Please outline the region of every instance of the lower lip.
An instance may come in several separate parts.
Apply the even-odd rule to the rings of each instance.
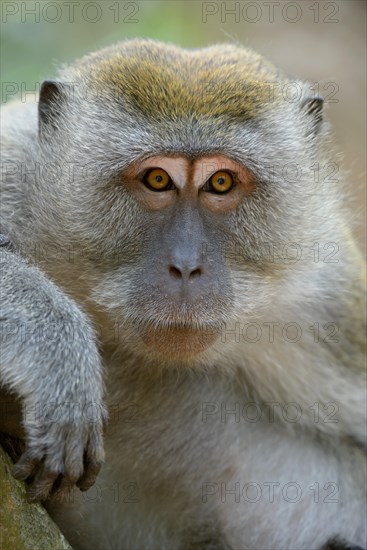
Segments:
[[[150,326],[145,328],[142,337],[145,344],[157,353],[168,358],[177,359],[183,359],[192,357],[206,350],[218,338],[219,332],[212,329],[195,330],[188,328],[170,328],[166,329],[153,327]]]

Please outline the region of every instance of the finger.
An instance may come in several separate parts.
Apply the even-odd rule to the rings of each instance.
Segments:
[[[93,461],[86,460],[85,465],[85,469],[83,474],[77,482],[76,484],[78,488],[82,491],[86,491],[93,486],[96,480],[102,465],[102,463],[98,463]]]
[[[51,495],[52,499],[59,500],[67,500],[71,503],[73,499],[72,492],[75,487],[78,478],[72,477],[73,476],[64,475],[56,480]]]
[[[94,484],[104,461],[104,453],[103,440],[100,427],[99,426],[95,426],[90,435],[84,457],[84,472],[81,478],[78,480],[77,485],[81,491],[86,491]]]
[[[48,497],[52,490],[55,482],[61,474],[59,471],[51,471],[43,468],[30,487],[27,492],[27,500],[31,503],[40,501],[44,500]]]
[[[89,436],[87,447],[87,452],[86,457],[87,461],[89,461],[101,464],[104,462],[105,457],[104,446],[103,441],[102,430],[100,426],[95,425]]]
[[[16,479],[24,481],[30,477],[34,475],[41,462],[42,456],[37,456],[32,452],[28,450],[21,456],[18,462],[14,465],[12,470],[12,474]]]
[[[44,500],[49,496],[53,489],[54,484],[59,477],[64,473],[64,450],[62,444],[57,450],[53,449],[45,458],[43,465],[39,470],[27,493],[28,502],[32,502]]]
[[[83,456],[84,458],[84,450],[87,446],[88,439],[82,426],[78,426],[68,433],[65,443],[65,456],[64,460],[65,468],[65,475],[76,481],[82,476],[84,469]]]
[[[79,428],[68,434],[65,444],[64,474],[58,487],[54,487],[54,493],[55,497],[62,497],[70,492],[71,489],[82,476],[84,469],[84,464],[83,459],[85,443],[83,440],[83,429]]]

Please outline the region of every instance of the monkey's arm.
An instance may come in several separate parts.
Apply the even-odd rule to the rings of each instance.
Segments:
[[[26,435],[26,450],[14,468],[14,475],[19,479],[33,481],[28,495],[30,500],[45,499],[53,489],[56,479],[59,492],[67,490],[75,484],[84,491],[94,483],[104,457],[102,434],[102,426],[106,413],[102,399],[103,388],[101,363],[93,332],[85,316],[78,307],[36,268],[29,265],[8,247],[3,238],[0,250],[1,307],[0,328],[2,351],[0,371],[0,383],[21,398],[23,406],[23,424]]]

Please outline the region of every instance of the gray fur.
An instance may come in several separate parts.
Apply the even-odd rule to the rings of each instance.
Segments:
[[[298,102],[279,101],[253,119],[244,120],[192,115],[156,120],[106,94],[85,101],[78,86],[73,97],[61,97],[38,137],[37,104],[11,104],[2,110],[2,154],[2,219],[8,235],[28,264],[13,254],[7,255],[4,271],[6,319],[12,321],[38,315],[41,323],[60,312],[90,334],[89,320],[95,326],[105,369],[110,420],[105,440],[106,462],[94,488],[84,496],[73,490],[68,503],[49,502],[47,506],[76,549],[116,550],[208,548],[318,550],[335,537],[366,548],[366,392],[362,260],[351,235],[350,214],[344,209],[341,185],[325,179],[328,163],[333,161],[326,123],[316,130],[314,117]],[[203,214],[203,223],[212,239],[206,242],[214,273],[209,293],[176,313],[186,322],[206,322],[224,330],[221,337],[204,352],[184,362],[153,356],[140,340],[134,329],[145,315],[152,322],[169,324],[172,306],[153,283],[162,234],[150,213],[143,213],[123,185],[114,183],[114,176],[136,160],[160,153],[181,153],[193,157],[218,151],[249,167],[260,182],[255,193],[234,212],[214,222]],[[26,400],[61,401],[66,399],[101,402],[102,387],[101,370],[93,338],[86,344],[78,333],[72,343],[62,331],[57,341],[36,346],[31,338],[22,348],[16,338],[6,343],[2,378]],[[264,335],[258,342],[238,341],[229,333],[237,324],[256,323],[264,329],[270,321],[281,327],[294,321],[303,329],[301,338],[292,344],[277,332],[273,342]],[[90,66],[127,47],[125,43],[61,71],[59,82],[88,83]],[[223,402],[228,409],[256,402],[263,414],[257,423],[245,419],[220,421]],[[253,503],[228,493],[223,503],[220,492],[222,482],[229,489],[252,482],[262,487],[262,497]],[[302,499],[290,503],[280,492],[271,503],[266,489],[272,481],[282,487],[295,481],[302,489]],[[34,168],[35,161],[43,169],[48,162],[60,168],[57,178],[24,176],[21,170]],[[326,342],[324,331],[316,342],[309,325],[337,325],[338,342]],[[62,423],[48,433],[51,451],[60,456],[66,427]],[[326,256],[328,243],[337,243],[337,264],[314,260],[314,242]],[[297,243],[303,252],[300,262],[286,262],[279,252],[286,243]],[[337,406],[336,422],[315,421],[315,402],[326,415],[328,403]],[[282,411],[291,402],[303,410],[298,422],[285,421]],[[302,167],[302,174],[293,182],[281,168],[292,161]],[[43,446],[28,428],[31,449]],[[320,184],[313,180],[314,163],[321,165]],[[208,403],[215,405],[206,422],[201,417]],[[303,100],[309,96],[308,85],[298,81]],[[275,257],[270,259],[265,253],[269,242],[276,248]],[[328,488],[336,488],[336,502],[328,502]],[[321,490],[317,503],[312,488],[316,483]],[[269,420],[269,402],[278,404]],[[214,490],[205,501],[202,490]],[[66,168],[75,165],[73,179]],[[282,83],[289,79],[276,73]],[[90,166],[87,178],[83,166]]]

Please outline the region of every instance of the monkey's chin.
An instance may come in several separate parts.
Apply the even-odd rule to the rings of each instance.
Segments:
[[[219,336],[219,332],[208,328],[197,329],[189,327],[172,327],[166,328],[149,325],[145,327],[142,336],[144,342],[151,350],[168,359],[180,360],[191,358],[206,350],[209,346],[213,344]]]

